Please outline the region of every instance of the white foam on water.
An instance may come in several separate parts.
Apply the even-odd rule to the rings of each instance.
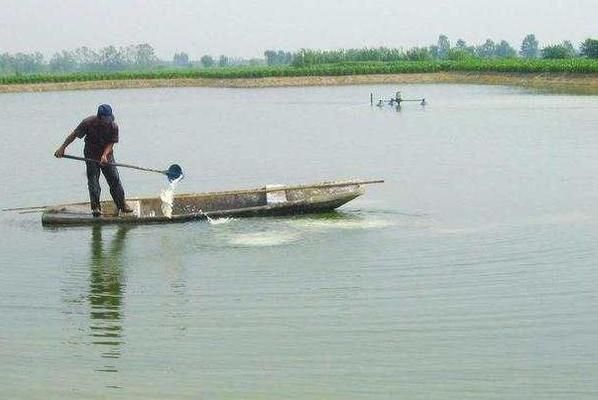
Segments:
[[[274,232],[263,232],[240,234],[230,239],[230,243],[237,246],[260,247],[279,246],[294,242],[300,239],[300,235],[296,233],[290,232],[272,231]]]
[[[176,187],[178,183],[182,178],[182,176],[170,182],[168,189],[162,189],[160,194],[161,204],[161,208],[163,215],[168,218],[172,218],[172,212],[174,199],[174,195]]]
[[[235,219],[231,217],[215,218],[210,218],[210,217],[206,215],[207,220],[210,225],[217,225],[226,224],[231,222],[235,220]]]
[[[347,230],[370,229],[380,229],[395,225],[395,222],[385,219],[374,219],[368,218],[366,219],[301,219],[288,221],[290,224],[296,227],[313,230],[321,230],[340,229]]]

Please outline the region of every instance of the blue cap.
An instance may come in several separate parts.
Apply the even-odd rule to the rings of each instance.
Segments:
[[[102,104],[98,107],[97,116],[100,117],[113,117],[112,109],[110,105],[106,104]]]

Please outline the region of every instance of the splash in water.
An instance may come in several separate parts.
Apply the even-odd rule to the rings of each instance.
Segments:
[[[213,218],[209,217],[208,215],[201,210],[199,210],[199,213],[204,216],[205,216],[209,224],[214,225],[226,224],[234,220],[235,219],[231,217]]]
[[[160,198],[162,203],[161,204],[161,208],[163,215],[168,218],[172,218],[172,214],[174,199],[174,195],[176,187],[178,183],[182,178],[182,176],[170,182],[169,187],[161,190]]]

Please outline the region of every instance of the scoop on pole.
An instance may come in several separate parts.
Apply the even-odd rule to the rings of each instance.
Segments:
[[[177,164],[173,164],[169,166],[167,170],[160,170],[149,168],[141,167],[133,165],[122,163],[109,163],[104,165],[110,165],[114,166],[134,169],[143,171],[152,172],[158,173],[166,175],[170,183],[171,182],[183,178],[184,176],[181,166]],[[62,158],[91,162],[100,163],[100,161],[93,159],[88,158],[69,155],[63,155]]]

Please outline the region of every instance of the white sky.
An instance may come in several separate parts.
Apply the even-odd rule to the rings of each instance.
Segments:
[[[542,46],[570,39],[576,46],[587,37],[598,38],[598,0],[493,0],[458,0],[444,1],[411,0],[181,0],[175,1],[161,0],[0,0],[0,52],[39,51],[48,56],[59,50],[86,46],[97,49],[108,45],[123,46],[146,42],[152,45],[160,57],[170,59],[175,51],[186,51],[193,60],[205,54],[241,57],[261,57],[266,49],[296,50],[300,48],[326,49],[381,46],[398,47],[426,46],[436,42],[440,33],[446,34],[453,44],[459,37],[471,44],[479,44],[489,37],[496,41],[504,39],[517,49],[526,33],[534,33]]]

